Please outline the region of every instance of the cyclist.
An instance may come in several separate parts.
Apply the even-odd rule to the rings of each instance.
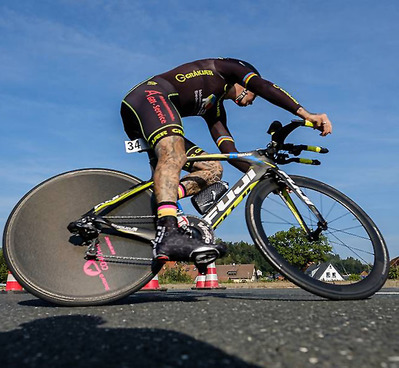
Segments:
[[[251,105],[257,95],[274,104],[302,118],[314,122],[323,137],[332,132],[332,126],[326,114],[314,114],[307,111],[289,94],[280,87],[261,77],[259,72],[250,64],[244,61],[230,58],[198,60],[184,64],[164,73],[155,76],[135,86],[122,101],[121,114],[125,130],[130,139],[144,138],[149,144],[153,151],[150,155],[150,162],[153,168],[154,191],[157,204],[157,231],[154,243],[154,258],[162,260],[194,260],[209,263],[226,252],[221,245],[207,244],[191,237],[179,228],[177,222],[177,199],[195,194],[211,184],[220,181],[222,176],[222,165],[218,162],[197,162],[187,165],[185,157],[206,154],[203,150],[185,137],[181,117],[198,115],[203,117],[207,124],[211,135],[221,153],[237,152],[234,140],[227,126],[227,120],[223,100],[231,99],[240,107]],[[248,163],[232,162],[235,167],[244,172],[248,170]],[[181,169],[190,173],[180,180]]]

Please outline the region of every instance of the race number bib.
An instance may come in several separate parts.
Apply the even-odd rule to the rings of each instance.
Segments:
[[[149,150],[150,148],[148,144],[144,139],[140,138],[135,140],[129,141],[125,141],[125,147],[126,153],[142,152],[143,151]]]

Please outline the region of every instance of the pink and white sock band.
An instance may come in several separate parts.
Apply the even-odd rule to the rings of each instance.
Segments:
[[[178,199],[184,198],[186,195],[186,191],[183,185],[181,184],[179,184],[178,191]]]
[[[175,203],[171,202],[163,202],[159,203],[157,211],[158,218],[160,218],[166,216],[172,216],[176,217],[177,213],[177,207]]]

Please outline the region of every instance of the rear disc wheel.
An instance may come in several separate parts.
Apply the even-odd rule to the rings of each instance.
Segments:
[[[76,220],[96,205],[108,200],[132,187],[141,183],[139,179],[118,171],[103,169],[85,169],[65,173],[54,177],[38,185],[23,197],[13,210],[6,224],[3,240],[4,254],[11,271],[19,283],[33,294],[50,302],[65,305],[90,305],[107,303],[123,297],[139,289],[149,281],[153,275],[151,271],[152,247],[151,242],[110,231],[100,234],[98,248],[98,260],[85,259],[86,246],[81,244],[81,239],[67,230],[67,224]],[[140,216],[142,220],[139,226],[155,231],[151,201],[152,191],[146,190],[111,210],[107,215],[125,218]],[[127,259],[132,257],[146,260],[140,264],[119,261],[123,258]],[[114,261],[107,259],[107,255],[115,257]]]

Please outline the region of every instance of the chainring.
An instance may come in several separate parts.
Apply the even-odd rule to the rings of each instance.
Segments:
[[[189,224],[188,223],[188,228],[194,238],[202,240],[204,243],[209,244],[215,244],[215,238],[213,230],[207,222],[200,218],[192,215],[188,215],[185,217],[187,217]]]

